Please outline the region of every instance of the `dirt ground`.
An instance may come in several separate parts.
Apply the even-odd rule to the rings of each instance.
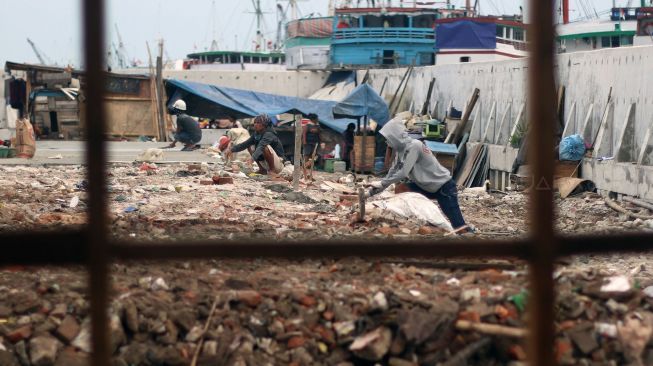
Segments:
[[[204,260],[113,264],[111,268],[112,298],[110,313],[114,365],[189,365],[195,357],[199,365],[518,365],[526,362],[524,331],[528,317],[527,265],[510,258],[474,260],[464,258],[437,261],[388,259],[371,261],[352,258],[341,260]],[[271,181],[262,176],[222,171],[217,164],[146,165],[112,165],[109,170],[111,233],[114,239],[173,240],[262,238],[299,240],[326,239],[442,238],[447,231],[417,219],[404,217],[370,206],[364,223],[355,223],[356,201],[345,195],[355,187],[351,177],[317,172],[317,182],[295,193],[287,182]],[[648,346],[653,332],[653,273],[650,254],[579,256],[560,262],[555,273],[557,290],[555,354],[561,364],[592,365],[653,364],[653,346]],[[90,350],[85,268],[38,268],[13,266],[0,269],[0,365],[86,365]],[[86,191],[85,170],[78,166],[0,167],[0,230],[4,232],[72,227],[85,223]],[[459,238],[515,238],[527,235],[528,197],[519,191],[480,193],[473,190],[458,194],[463,215],[478,231]],[[565,234],[653,230],[653,220],[632,220],[606,206],[598,194],[586,193],[563,200],[557,199],[556,228]],[[231,175],[235,184],[213,185],[212,176]],[[627,207],[644,215],[645,210]]]

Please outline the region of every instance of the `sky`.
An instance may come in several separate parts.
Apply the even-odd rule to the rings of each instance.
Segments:
[[[208,50],[213,39],[217,40],[220,49],[232,50],[236,48],[243,50],[251,49],[256,27],[252,0],[106,0],[107,14],[108,50],[112,42],[118,45],[117,28],[123,41],[128,59],[139,60],[146,67],[148,60],[146,41],[150,46],[152,52],[156,53],[158,40],[163,39],[165,52],[164,59],[180,59],[193,52]],[[79,67],[81,55],[81,0],[0,0],[0,9],[3,9],[4,18],[0,25],[0,62],[10,61],[32,63],[39,63],[36,54],[28,43],[27,38],[32,40],[41,54],[60,66],[70,64]],[[485,14],[515,14],[526,1],[516,0],[478,0],[481,12]],[[264,30],[267,39],[274,40],[276,36],[277,18],[277,1],[286,9],[288,1],[273,0],[260,0],[262,9],[265,13]],[[329,0],[297,0],[299,16],[316,15],[326,16]],[[610,8],[613,0],[570,0],[571,19],[583,16],[583,4],[592,4],[599,13]],[[464,6],[465,0],[451,0],[453,5]],[[628,1],[616,0],[618,6],[624,6]],[[639,5],[639,0],[634,0],[633,5]]]

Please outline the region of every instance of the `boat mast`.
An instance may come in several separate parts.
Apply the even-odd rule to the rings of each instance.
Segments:
[[[263,51],[265,47],[262,30],[261,24],[263,20],[263,13],[261,9],[260,0],[251,0],[254,7],[254,13],[256,17],[256,41],[255,41],[257,49],[254,50],[258,51]]]
[[[212,10],[211,14],[212,20],[212,33],[213,38],[210,47],[210,51],[217,51],[218,49],[218,43],[216,37],[216,11],[215,0],[213,0],[212,3]]]

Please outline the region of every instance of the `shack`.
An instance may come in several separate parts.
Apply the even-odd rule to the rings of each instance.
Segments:
[[[84,90],[85,84],[84,71],[67,68],[5,62],[5,96],[10,102],[7,127],[15,128],[14,120],[23,116],[29,116],[38,139],[60,139],[69,140],[82,139],[86,121],[85,116]],[[154,87],[154,83],[148,75],[128,75],[108,73],[104,99],[107,112],[107,138],[112,139],[134,139],[140,136],[146,136],[160,139],[163,137],[158,127]]]

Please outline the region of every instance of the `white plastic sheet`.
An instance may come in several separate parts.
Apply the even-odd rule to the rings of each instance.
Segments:
[[[403,217],[420,221],[449,231],[454,230],[440,209],[434,202],[421,194],[413,192],[407,192],[395,195],[386,198],[382,196],[380,200],[369,203],[382,210],[388,211]]]
[[[7,124],[6,128],[13,129],[17,128],[16,127],[16,121],[18,118],[18,110],[16,109],[11,108],[11,106],[7,105],[6,108],[6,114]]]

